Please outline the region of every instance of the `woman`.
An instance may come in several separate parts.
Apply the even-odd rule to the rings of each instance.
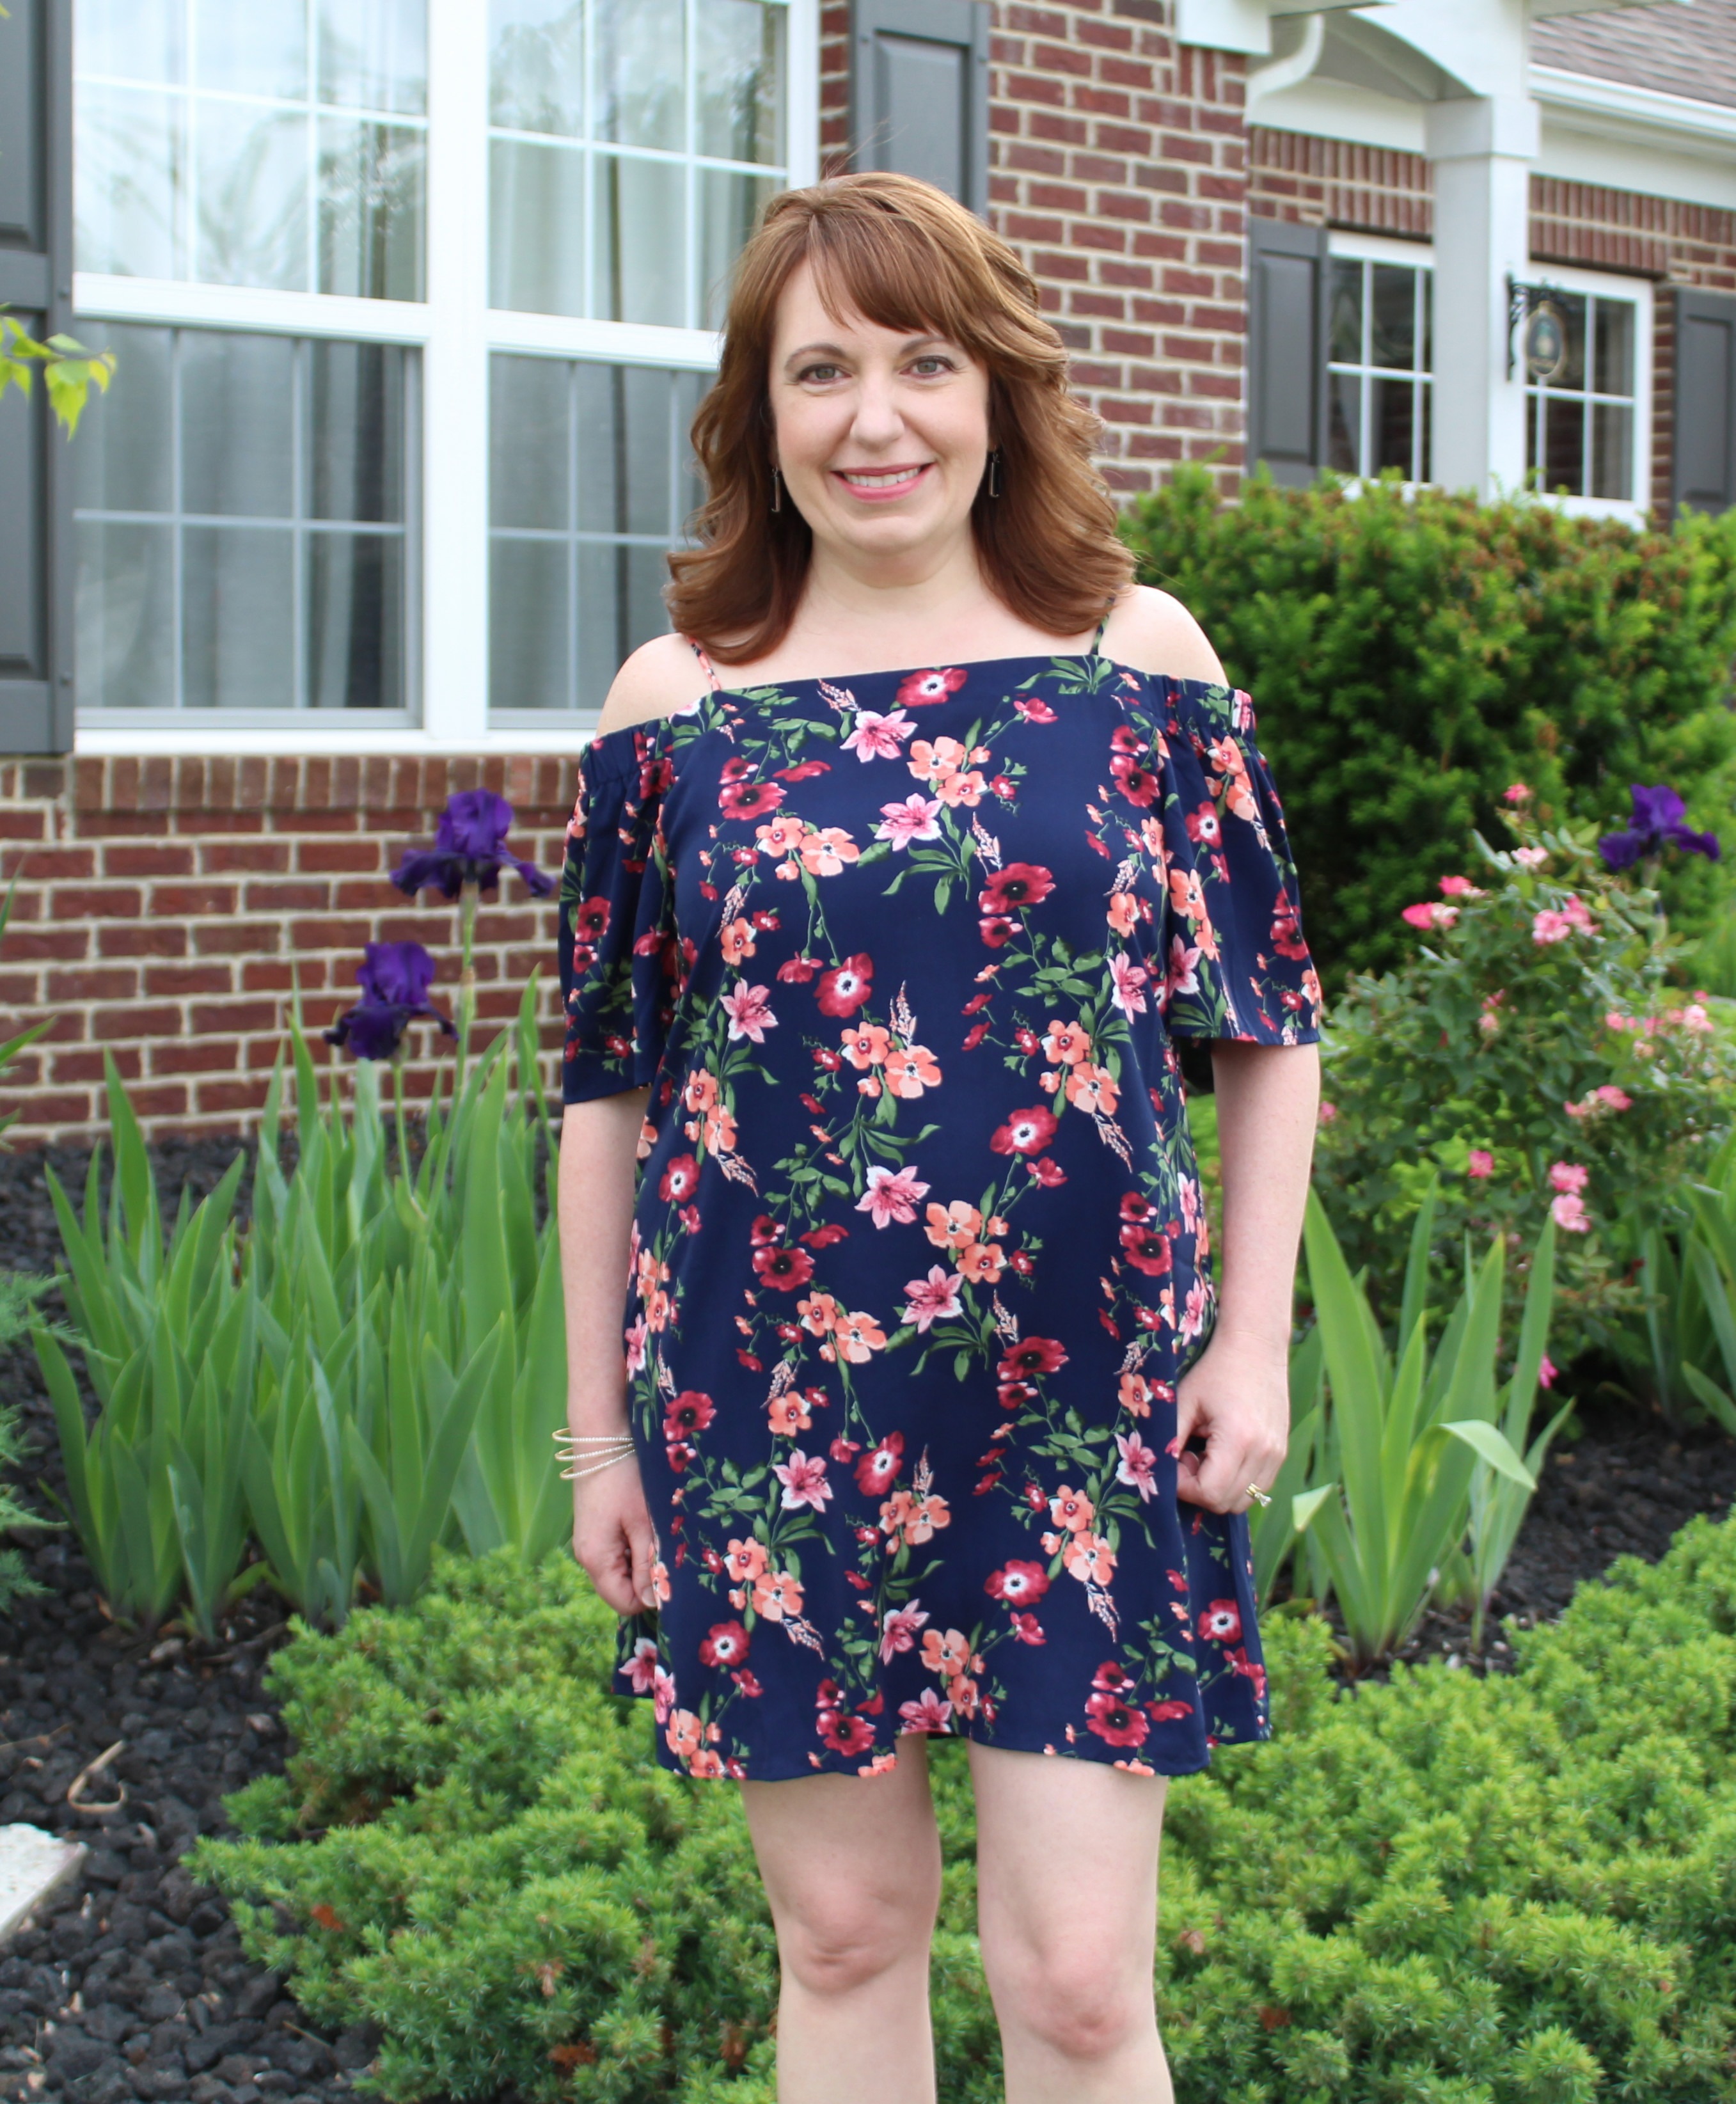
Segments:
[[[1058,340],[1013,252],[937,189],[891,175],[858,175],[779,197],[740,261],[719,377],[693,426],[710,497],[668,595],[677,629],[627,660],[585,759],[562,898],[568,1035],[560,1184],[576,1473],[575,1553],[622,1620],[617,1685],[652,1699],[663,1765],[739,1784],[779,1941],[781,2104],[919,2104],[934,2095],[926,1981],[941,1865],[925,1760],[929,1733],[965,1736],[977,1810],[981,1943],[1014,2104],[1169,2099],[1152,1995],[1157,1855],[1167,1779],[1268,1729],[1244,1518],[1284,1453],[1291,1286],[1315,1110],[1317,998],[1279,805],[1253,742],[1252,711],[1184,609],[1132,582]],[[1213,1326],[1204,1214],[1172,1040],[1211,1040],[1222,1145],[1225,1277]]]

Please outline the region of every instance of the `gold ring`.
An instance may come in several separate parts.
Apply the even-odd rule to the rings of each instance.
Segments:
[[[1263,1508],[1269,1506],[1272,1501],[1271,1496],[1255,1484],[1250,1484],[1247,1488],[1247,1494]]]

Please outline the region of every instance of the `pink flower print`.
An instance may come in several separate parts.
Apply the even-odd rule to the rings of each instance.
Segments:
[[[773,1473],[785,1486],[781,1501],[785,1509],[806,1506],[822,1513],[834,1488],[826,1479],[826,1463],[823,1456],[806,1455],[799,1448],[792,1450],[788,1462],[773,1464]]]
[[[1209,1304],[1209,1290],[1204,1281],[1196,1278],[1188,1290],[1179,1333],[1182,1341],[1189,1341],[1203,1333],[1207,1310]]]
[[[867,1188],[855,1209],[870,1212],[876,1228],[884,1228],[894,1222],[910,1224],[915,1221],[916,1203],[929,1191],[930,1184],[919,1179],[913,1166],[894,1172],[883,1165],[872,1165],[866,1172]]]
[[[908,848],[913,842],[930,840],[940,837],[939,814],[943,807],[941,800],[926,798],[915,791],[901,802],[889,802],[880,806],[884,823],[874,828],[875,838],[890,841],[895,850]]]
[[[756,1044],[764,1044],[764,1030],[776,1026],[777,1019],[770,1009],[770,988],[738,981],[733,991],[720,996],[719,1003],[729,1019],[728,1036],[731,1041],[748,1038]]]
[[[821,974],[815,989],[821,1013],[840,1019],[852,1016],[872,995],[873,961],[868,952],[851,955]]]
[[[968,675],[964,667],[924,670],[910,675],[900,684],[895,702],[896,709],[941,704],[965,684]]]
[[[1556,1197],[1552,1201],[1551,1210],[1556,1224],[1566,1233],[1588,1233],[1592,1222],[1584,1210],[1583,1200],[1574,1192]]]
[[[896,759],[900,756],[901,742],[912,734],[915,726],[901,709],[886,714],[858,708],[851,732],[841,742],[842,750],[853,751],[863,764],[875,759]]]
[[[1049,1580],[1041,1563],[1014,1558],[991,1572],[985,1582],[985,1589],[993,1597],[1004,1602],[1011,1608],[1029,1607],[1041,1599],[1048,1589]]]
[[[1048,1146],[1056,1134],[1057,1121],[1053,1113],[1043,1106],[1013,1112],[1005,1124],[997,1128],[989,1140],[991,1149],[998,1153],[1037,1154]]]
[[[906,1701],[900,1705],[900,1715],[907,1730],[932,1734],[947,1732],[952,1705],[933,1687],[925,1687],[919,1699]]]
[[[1145,1444],[1137,1432],[1128,1434],[1116,1433],[1116,1442],[1121,1457],[1116,1473],[1118,1480],[1136,1487],[1142,1500],[1150,1500],[1156,1487],[1153,1473],[1159,1458],[1156,1451]]]
[[[1589,1170],[1583,1166],[1558,1161],[1551,1165],[1548,1173],[1548,1180],[1551,1188],[1557,1192],[1572,1193],[1583,1192],[1588,1180]]]
[[[1195,970],[1202,953],[1200,947],[1187,946],[1178,934],[1172,937],[1165,991],[1166,999],[1177,994],[1189,995],[1199,991],[1199,982]]]
[[[903,1321],[913,1322],[919,1332],[925,1333],[935,1320],[958,1315],[962,1310],[958,1295],[964,1279],[959,1273],[949,1273],[938,1264],[931,1267],[926,1278],[908,1282],[905,1290],[910,1299],[901,1311]]]
[[[741,1622],[731,1620],[713,1625],[698,1647],[701,1660],[707,1667],[739,1667],[748,1656],[751,1640]]]
[[[621,1674],[627,1678],[635,1696],[646,1695],[652,1691],[657,1664],[657,1645],[653,1638],[642,1637],[635,1643],[630,1657],[618,1669]]]
[[[879,1444],[861,1456],[855,1463],[855,1479],[864,1493],[870,1496],[888,1491],[901,1469],[904,1441],[902,1433],[894,1429]]]
[[[1147,969],[1119,953],[1111,957],[1111,996],[1114,1005],[1129,1017],[1146,1013],[1147,1006],[1144,992],[1151,975]]]
[[[930,1617],[915,1601],[887,1611],[884,1618],[879,1649],[882,1663],[888,1663],[894,1656],[914,1649],[918,1632]]]
[[[1038,1618],[1033,1612],[1022,1611],[1013,1613],[1010,1618],[1012,1630],[1017,1639],[1034,1646],[1046,1643],[1046,1638]]]

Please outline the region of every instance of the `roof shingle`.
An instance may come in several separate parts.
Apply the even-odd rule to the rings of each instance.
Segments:
[[[1531,58],[1537,64],[1702,101],[1736,106],[1736,0],[1694,0],[1690,5],[1666,4],[1627,7],[1589,16],[1548,17],[1533,25]]]

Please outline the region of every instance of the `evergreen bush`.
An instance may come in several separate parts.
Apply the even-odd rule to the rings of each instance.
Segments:
[[[1160,1934],[1159,2010],[1182,2098],[1229,2104],[1580,2104],[1622,2096],[1658,2104],[1732,2104],[1736,2087],[1736,1529],[1698,1520],[1655,1568],[1630,1559],[1580,1593],[1560,1626],[1518,1637],[1519,1671],[1485,1680],[1436,1663],[1344,1692],[1329,1678],[1330,1633],[1316,1620],[1268,1618],[1278,1734],[1270,1745],[1219,1751],[1213,1770],[1173,1785]],[[231,1896],[250,1955],[282,1968],[316,2021],[378,2022],[385,2039],[367,2085],[392,2098],[490,2098],[510,2083],[527,2097],[772,2104],[776,1951],[736,1791],[656,1767],[643,1707],[606,1693],[613,1620],[563,1556],[528,1572],[502,1557],[443,1560],[413,1607],[362,1611],[335,1637],[299,1630],[274,1668],[298,1747],[287,1770],[229,1800],[244,1840],[199,1842],[190,1866]],[[939,2089],[951,2104],[999,2104],[997,2032],[976,1955],[970,1788],[962,1745],[933,1747],[946,1870],[933,1980]]]
[[[1717,991],[1736,992],[1707,974],[1736,966],[1714,938],[1731,896],[1736,723],[1729,707],[1730,664],[1736,650],[1736,515],[1687,515],[1668,532],[1574,517],[1532,500],[1481,504],[1466,495],[1369,483],[1354,497],[1329,483],[1293,491],[1257,478],[1226,503],[1203,468],[1188,468],[1129,508],[1124,527],[1143,580],[1172,591],[1205,626],[1235,683],[1253,693],[1300,870],[1309,943],[1330,986],[1351,969],[1384,970],[1403,955],[1395,912],[1458,867],[1469,830],[1492,831],[1502,792],[1516,779],[1531,784],[1547,823],[1625,824],[1631,783],[1671,780],[1688,789],[1697,824],[1721,834],[1727,861],[1672,869],[1665,883],[1671,920],[1685,936],[1710,938],[1692,969]]]

